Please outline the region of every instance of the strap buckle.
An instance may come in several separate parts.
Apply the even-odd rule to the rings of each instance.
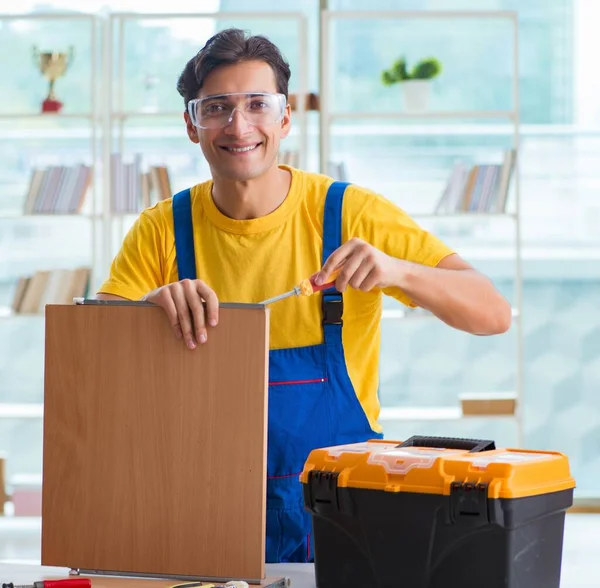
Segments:
[[[338,293],[335,298],[331,298],[326,295],[322,295],[322,324],[341,325],[343,324],[342,316],[343,316],[343,297]]]

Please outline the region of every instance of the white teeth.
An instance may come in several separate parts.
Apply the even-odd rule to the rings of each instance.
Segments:
[[[237,148],[230,147],[226,148],[230,151],[235,152],[243,152],[250,151],[256,148],[259,145],[254,145],[252,146]]]

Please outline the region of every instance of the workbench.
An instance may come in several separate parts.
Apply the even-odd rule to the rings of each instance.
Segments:
[[[11,582],[15,584],[31,584],[35,581],[50,579],[63,579],[71,577],[68,568],[47,567],[29,564],[5,563],[0,563],[0,584]],[[266,564],[266,573],[267,577],[288,577],[291,581],[291,588],[315,588],[314,569],[313,564]],[[101,576],[89,576],[92,581],[92,588],[166,588],[184,582],[180,580],[147,579]]]

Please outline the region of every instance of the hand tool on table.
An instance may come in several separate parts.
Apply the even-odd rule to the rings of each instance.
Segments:
[[[249,584],[244,581],[231,581],[224,584],[220,584],[197,582],[189,582],[176,584],[168,588],[192,588],[196,587],[201,588],[249,588]]]
[[[1,588],[91,588],[91,580],[86,578],[79,578],[75,579],[51,580],[36,581],[32,584],[24,585],[18,585],[11,583],[3,583]]]
[[[336,269],[330,276],[328,282],[318,286],[314,281],[317,274],[303,280],[291,290],[285,293],[268,299],[259,303],[261,304],[268,305],[292,296],[309,296],[314,293],[328,289],[334,286],[336,279],[340,272],[340,269]]]
[[[247,582],[238,580],[230,581],[224,584],[219,583],[215,584],[211,583],[195,582],[186,582],[172,585],[168,588],[196,588],[194,587],[203,588],[251,588]],[[274,582],[267,585],[261,584],[261,588],[290,588],[291,582],[289,578],[280,578]]]

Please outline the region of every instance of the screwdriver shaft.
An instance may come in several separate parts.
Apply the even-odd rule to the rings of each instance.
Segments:
[[[299,290],[298,288],[294,288],[294,289],[290,291],[280,295],[273,297],[262,302],[259,304],[268,305],[275,302],[276,302],[294,295],[298,295],[299,294]]]

